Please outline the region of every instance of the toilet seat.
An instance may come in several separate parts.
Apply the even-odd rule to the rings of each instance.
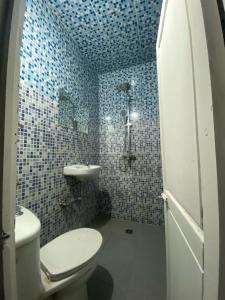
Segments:
[[[92,260],[99,250],[101,246],[102,242],[102,238],[101,234],[97,231],[93,229],[87,228],[82,228],[80,229],[76,229],[65,233],[56,238],[41,248],[40,253],[41,267],[43,271],[46,275],[50,281],[56,281],[64,279],[69,276],[75,273]]]

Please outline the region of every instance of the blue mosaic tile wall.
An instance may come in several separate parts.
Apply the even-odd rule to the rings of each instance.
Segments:
[[[25,17],[24,27],[21,39],[21,55],[20,96],[18,105],[19,121],[17,163],[17,203],[33,210],[41,220],[42,227],[41,234],[41,241],[43,245],[56,236],[72,228],[83,226],[88,223],[97,214],[97,202],[96,193],[98,189],[98,181],[84,183],[82,189],[82,199],[80,200],[79,187],[73,179],[65,178],[62,172],[65,165],[77,163],[84,163],[88,161],[93,164],[98,164],[99,145],[98,140],[98,78],[95,70],[89,67],[73,40],[67,33],[57,18],[46,4],[46,0],[28,0]],[[88,134],[75,131],[71,128],[65,129],[59,125],[59,89],[64,89],[73,98],[79,100],[78,106],[80,110],[78,114],[87,116]],[[58,206],[60,201],[71,203],[68,208],[62,209]]]
[[[41,220],[41,242],[44,244],[65,231],[88,224],[100,211],[106,214],[111,213],[113,217],[133,220],[146,223],[159,224],[163,222],[162,204],[158,198],[162,188],[157,86],[155,59],[155,45],[161,5],[161,0],[142,0],[138,1],[128,0],[84,0],[27,0],[26,11],[21,41],[21,54],[20,95],[18,105],[19,119],[17,165],[17,203],[33,210]],[[121,111],[126,109],[127,96],[115,90],[115,85],[128,80],[135,82],[131,92],[133,113],[132,150],[137,158],[128,172],[123,172],[121,157],[123,150],[124,127]],[[62,172],[64,165],[87,162],[103,165],[99,180],[83,183],[81,199],[79,187],[72,178],[65,178]],[[74,101],[76,117],[82,131],[74,131],[71,125],[64,127],[61,118],[60,91],[64,91]],[[70,204],[67,208],[61,209],[59,204],[62,200]],[[71,124],[67,116],[66,124]],[[68,107],[69,113],[72,107]]]
[[[64,24],[66,28],[70,28],[70,34],[73,39],[76,40],[80,50],[85,56],[90,64],[94,65],[97,70],[101,73],[107,72],[155,60],[155,47],[162,1],[163,0],[75,0],[49,0],[49,4],[53,12],[59,15],[60,20]]]
[[[156,62],[152,62],[113,72],[103,74],[99,76],[99,97],[100,119],[100,156],[99,161],[103,168],[100,175],[100,203],[99,207],[104,214],[111,214],[113,217],[131,220],[144,223],[149,223],[159,225],[163,223],[163,204],[159,197],[162,191],[161,161],[160,154],[160,138],[159,121]],[[131,148],[132,154],[136,156],[136,161],[132,162],[131,168],[124,172],[124,166],[122,157],[124,141],[125,129],[122,112],[127,110],[128,96],[123,92],[119,92],[114,88],[117,85],[128,81],[134,84],[130,92],[131,98],[131,113],[133,125],[131,131]]]

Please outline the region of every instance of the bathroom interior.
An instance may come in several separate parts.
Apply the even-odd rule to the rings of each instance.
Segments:
[[[117,300],[166,300],[166,278],[164,228],[162,189],[159,112],[156,58],[156,44],[162,1],[156,0],[27,0],[20,42],[20,76],[18,110],[17,177],[17,208],[16,225],[31,211],[40,221],[40,243],[43,261],[46,245],[73,229],[86,228],[95,229],[101,236],[103,240],[96,256],[96,267],[88,278],[86,294],[73,298],[59,297],[57,293],[48,293],[48,299],[64,299]],[[20,287],[19,300],[27,300],[25,287]],[[66,239],[61,241],[67,249],[71,246],[70,242],[66,245]],[[66,252],[59,252],[57,259],[62,259]],[[85,247],[91,247],[91,235]],[[54,248],[52,243],[52,252],[57,251],[59,243]],[[73,255],[76,256],[76,242]],[[43,270],[47,267],[41,262]],[[36,294],[32,289],[30,296]]]

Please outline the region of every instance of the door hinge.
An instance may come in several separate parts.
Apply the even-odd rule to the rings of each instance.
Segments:
[[[162,192],[161,197],[163,200],[165,204],[166,208],[168,208],[168,201],[167,197],[165,193],[163,193]]]

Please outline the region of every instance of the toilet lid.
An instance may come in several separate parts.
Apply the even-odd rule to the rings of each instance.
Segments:
[[[57,281],[65,278],[75,273],[91,260],[95,256],[99,250],[101,246],[102,242],[102,237],[100,233],[96,230],[88,228],[82,228],[80,229],[73,230],[61,235],[50,242],[41,248],[40,253],[41,267],[47,276],[51,281]]]

